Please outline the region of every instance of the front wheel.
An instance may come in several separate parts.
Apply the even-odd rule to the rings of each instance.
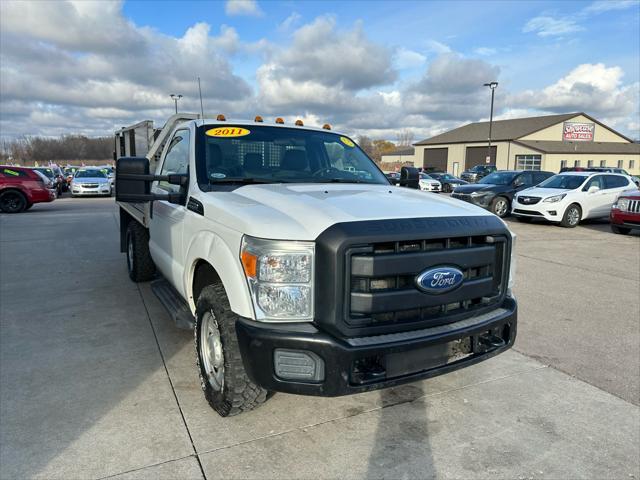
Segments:
[[[509,201],[504,197],[499,196],[492,201],[490,206],[491,212],[501,218],[505,217],[509,212]]]
[[[560,221],[560,225],[566,228],[572,228],[576,227],[579,223],[581,218],[581,210],[580,206],[576,204],[572,204],[566,209],[561,222]]]
[[[226,292],[221,284],[213,284],[204,288],[198,297],[196,311],[196,321],[194,331],[197,365],[201,385],[206,399],[212,408],[222,417],[232,416],[254,409],[267,400],[269,392],[251,381],[245,371],[234,326],[239,316],[231,311]]]
[[[630,233],[631,229],[630,228],[622,227],[617,226],[612,224],[611,227],[612,232],[618,234],[626,235],[626,234]]]
[[[443,192],[446,193],[450,193],[452,190],[452,188],[450,184],[446,183],[443,186]]]
[[[19,213],[23,211],[27,208],[27,201],[25,196],[21,192],[13,190],[8,191],[0,193],[0,211],[7,213]]]

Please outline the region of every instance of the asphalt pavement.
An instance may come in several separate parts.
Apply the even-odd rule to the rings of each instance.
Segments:
[[[223,420],[209,408],[198,386],[192,333],[176,329],[148,285],[129,282],[123,255],[118,252],[117,216],[113,199],[62,199],[18,215],[0,215],[0,478],[119,478],[494,478],[640,478],[640,399],[640,238],[615,236],[602,221],[569,230],[547,225],[509,223],[518,234],[518,277],[515,291],[519,301],[519,331],[515,349],[490,360],[452,374],[388,390],[332,399],[277,394],[256,411]]]

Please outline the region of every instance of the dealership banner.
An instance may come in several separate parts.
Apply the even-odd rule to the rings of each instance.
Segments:
[[[563,141],[593,141],[594,139],[595,123],[590,123],[566,122],[563,125]]]

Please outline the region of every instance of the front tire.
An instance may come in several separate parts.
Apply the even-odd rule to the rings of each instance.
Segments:
[[[612,224],[611,227],[612,232],[618,234],[625,235],[629,233],[630,233],[631,229],[630,228],[622,227],[617,226]]]
[[[228,299],[222,284],[215,284],[204,287],[198,298],[196,309],[196,321],[194,331],[197,365],[201,385],[206,399],[211,407],[222,417],[233,416],[256,408],[267,400],[269,392],[251,381],[245,370],[238,343],[235,327],[238,315],[231,311]]]
[[[137,282],[142,282],[151,280],[155,274],[155,266],[151,257],[149,249],[149,234],[148,230],[138,223],[132,220],[128,223],[126,234],[126,246],[127,266],[129,275],[132,281]]]
[[[27,200],[24,194],[18,191],[14,190],[11,190],[0,193],[0,211],[7,213],[19,213],[23,211],[27,208]]]
[[[509,201],[506,197],[498,196],[491,203],[490,208],[491,212],[498,216],[498,217],[503,218],[507,216],[510,210],[510,206]]]
[[[576,204],[571,204],[565,211],[562,221],[560,223],[561,226],[567,228],[575,228],[579,224],[581,217],[582,212],[580,206]]]
[[[446,193],[450,193],[452,190],[452,188],[450,184],[446,183],[443,186],[443,192]]]

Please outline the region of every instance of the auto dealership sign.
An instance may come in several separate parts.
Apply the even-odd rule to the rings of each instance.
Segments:
[[[595,123],[590,123],[566,122],[563,125],[563,141],[593,141],[594,139]]]

